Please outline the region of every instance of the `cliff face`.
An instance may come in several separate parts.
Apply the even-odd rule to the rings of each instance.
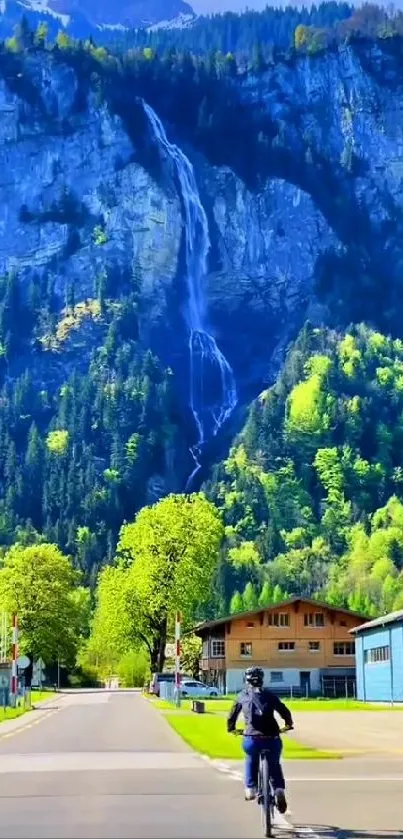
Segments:
[[[399,305],[402,269],[403,140],[402,79],[398,59],[375,46],[356,51],[348,48],[322,57],[278,65],[259,79],[243,83],[242,96],[252,109],[257,100],[271,118],[275,133],[266,157],[272,162],[272,176],[254,193],[228,166],[216,167],[187,143],[185,151],[194,165],[200,194],[209,222],[211,248],[204,290],[210,329],[234,369],[241,406],[274,377],[285,348],[308,316],[316,324],[339,318],[382,317],[372,290],[382,281],[386,312]],[[0,272],[16,271],[23,288],[33,276],[47,274],[61,312],[72,292],[76,303],[96,298],[100,275],[108,274],[109,296],[118,299],[134,284],[140,287],[140,335],[145,346],[151,345],[174,370],[184,406],[186,402],[187,335],[183,315],[186,291],[181,283],[183,210],[175,181],[168,170],[158,181],[140,164],[142,159],[120,118],[111,112],[94,90],[83,100],[74,70],[43,57],[33,57],[27,63],[25,91],[18,94],[6,78],[0,82]],[[84,339],[79,329],[61,346],[40,351],[40,375],[44,381],[58,367],[85,365],[97,339],[97,329],[89,330],[86,318]],[[165,125],[170,139],[181,143],[175,125]],[[37,364],[36,349],[27,364]],[[36,343],[47,337],[37,333]]]

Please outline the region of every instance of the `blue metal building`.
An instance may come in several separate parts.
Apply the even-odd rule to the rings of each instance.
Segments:
[[[394,612],[360,626],[350,631],[355,635],[357,694],[357,698],[362,701],[403,702],[403,611]]]

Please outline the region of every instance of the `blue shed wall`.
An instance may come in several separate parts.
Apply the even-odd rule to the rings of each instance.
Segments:
[[[389,701],[403,702],[403,623],[397,623],[361,632],[356,638],[357,697],[363,701]],[[380,647],[390,647],[389,660],[372,663],[365,663],[365,651]]]

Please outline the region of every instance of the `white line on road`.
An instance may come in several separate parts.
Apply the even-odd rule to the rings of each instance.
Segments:
[[[361,777],[354,776],[338,777],[330,777],[326,778],[322,777],[316,777],[306,776],[308,777],[287,778],[287,784],[296,783],[319,783],[317,782],[326,783],[349,783],[354,782],[371,783],[388,782],[386,783],[396,782],[403,783],[403,776],[392,776],[388,777],[384,776],[378,777],[373,776]]]
[[[151,752],[147,753],[141,752],[53,752],[47,753],[2,754],[0,762],[0,775],[8,773],[44,772],[64,772],[114,770],[139,770],[143,772],[149,770],[198,770],[200,766],[197,756],[191,753]]]
[[[296,827],[283,815],[277,812],[276,811],[275,822],[275,827],[278,827],[282,831],[293,832],[296,837],[308,836],[312,839],[321,839],[310,827]],[[238,781],[242,781],[243,779],[242,773],[238,770],[233,770],[224,763],[218,761],[214,761],[203,755],[203,759],[221,773]]]

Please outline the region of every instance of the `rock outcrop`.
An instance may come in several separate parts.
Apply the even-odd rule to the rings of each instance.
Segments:
[[[323,56],[278,64],[261,78],[240,82],[241,95],[253,110],[257,100],[272,120],[274,136],[267,153],[272,175],[254,192],[227,166],[214,166],[187,142],[185,151],[194,164],[201,195],[208,216],[212,243],[205,291],[212,331],[233,366],[237,380],[241,405],[273,378],[285,348],[307,317],[318,324],[342,315],[350,299],[366,318],[378,315],[371,303],[371,288],[386,274],[385,306],[390,310],[401,295],[403,138],[402,76],[397,48],[391,43],[388,53],[375,45],[341,49]],[[77,105],[80,92],[74,70],[43,56],[28,60],[29,96],[12,92],[7,79],[0,82],[0,272],[16,271],[23,286],[33,274],[48,274],[62,311],[71,286],[77,301],[95,298],[100,273],[107,271],[116,300],[134,283],[140,286],[140,335],[145,345],[151,345],[180,375],[187,350],[183,311],[183,288],[180,281],[182,210],[174,182],[156,180],[146,171],[121,119],[93,91]],[[352,286],[355,270],[368,279],[368,294],[357,299]],[[171,139],[181,142],[177,125],[166,126]],[[90,336],[86,350],[80,342],[80,362],[92,349]]]

